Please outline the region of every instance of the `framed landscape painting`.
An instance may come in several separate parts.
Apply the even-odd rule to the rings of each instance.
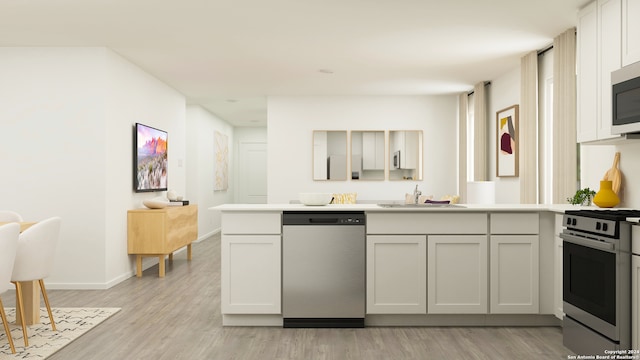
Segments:
[[[517,177],[519,164],[518,139],[518,120],[519,105],[512,106],[496,112],[497,128],[496,166],[496,173],[497,177]]]

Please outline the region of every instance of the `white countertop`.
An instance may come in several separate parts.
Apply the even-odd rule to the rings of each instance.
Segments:
[[[209,210],[230,212],[253,211],[357,211],[380,212],[489,212],[532,211],[549,211],[562,213],[566,210],[585,208],[583,207],[566,204],[543,205],[527,204],[490,204],[486,205],[478,204],[459,204],[465,207],[382,207],[375,204],[331,204],[323,206],[308,206],[301,204],[225,204],[209,208]]]

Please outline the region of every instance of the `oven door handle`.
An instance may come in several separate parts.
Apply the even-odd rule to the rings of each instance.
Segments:
[[[611,252],[615,252],[615,248],[614,244],[600,241],[583,238],[575,236],[569,234],[561,233],[560,236],[564,241],[575,244],[600,250]]]

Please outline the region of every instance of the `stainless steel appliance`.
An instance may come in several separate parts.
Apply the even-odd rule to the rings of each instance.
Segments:
[[[631,318],[630,291],[631,259],[630,255],[631,233],[631,224],[625,221],[627,217],[637,217],[640,211],[613,210],[586,210],[566,211],[564,217],[564,228],[560,236],[563,240],[563,309],[566,315],[563,322],[563,342],[565,346],[580,355],[603,355],[605,350],[627,350],[631,348]]]
[[[284,327],[364,327],[365,305],[365,226],[366,220],[364,212],[328,211],[285,212],[283,214],[283,309]]]
[[[640,132],[640,62],[638,62],[624,67],[611,73],[612,87],[612,134],[636,133]]]

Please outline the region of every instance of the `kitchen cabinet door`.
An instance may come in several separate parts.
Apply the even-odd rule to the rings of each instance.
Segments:
[[[577,141],[582,143],[599,140],[615,139],[621,136],[611,134],[612,113],[611,96],[611,72],[617,70],[621,67],[622,18],[621,0],[597,0],[582,8],[578,15],[577,48]]]
[[[564,316],[563,307],[563,240],[558,236],[562,230],[563,215],[559,214],[556,214],[554,243],[555,247],[554,260],[554,314],[558,319],[562,320]]]
[[[368,131],[362,133],[362,170],[384,170],[385,160],[384,154],[385,152],[385,133],[381,131]]]
[[[581,10],[578,15],[577,48],[577,141],[582,142],[596,140],[597,136],[598,100],[598,93],[597,89],[598,79],[598,50],[597,46],[598,34],[597,2],[594,1]]]
[[[221,251],[221,309],[223,314],[281,314],[281,235],[226,235],[222,234]]]
[[[619,135],[612,135],[611,131],[612,125],[612,93],[611,72],[621,68],[621,0],[598,0],[598,55],[599,93],[598,91],[599,107],[599,114],[597,122],[597,140],[619,137]]]
[[[640,22],[637,21],[640,17],[640,0],[622,0],[622,65],[625,66],[640,61]]]
[[[640,349],[640,255],[633,255],[632,258],[632,349]]]
[[[426,314],[426,235],[368,235],[367,240],[367,314]]]
[[[490,312],[496,314],[539,314],[539,235],[492,235],[491,240],[490,257],[491,261],[490,274]]]
[[[427,249],[428,259],[428,290],[427,294],[428,302],[428,314],[486,314],[488,309],[488,298],[487,294],[488,284],[487,235],[443,235],[441,236],[429,236]]]

